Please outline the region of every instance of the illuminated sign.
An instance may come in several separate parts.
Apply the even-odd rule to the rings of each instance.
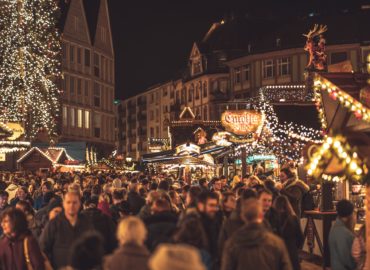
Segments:
[[[21,124],[17,123],[6,123],[6,126],[11,129],[13,133],[12,136],[11,136],[6,139],[11,140],[15,140],[22,136],[24,133],[24,129]]]
[[[264,114],[257,111],[251,110],[229,111],[224,112],[221,117],[221,122],[225,129],[230,132],[237,135],[246,135],[252,133],[259,133],[264,121]]]

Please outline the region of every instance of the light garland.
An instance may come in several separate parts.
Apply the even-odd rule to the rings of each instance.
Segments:
[[[343,91],[339,89],[339,88],[317,74],[315,78],[314,85],[314,95],[321,123],[323,130],[325,130],[328,128],[322,104],[322,100],[321,91],[326,91],[329,95],[332,100],[337,100],[341,105],[349,110],[358,119],[363,120],[370,123],[370,109],[365,106],[360,102],[355,99]]]
[[[56,30],[57,16],[59,12],[56,0],[3,0],[0,9],[0,103],[0,121],[23,123],[25,127],[27,139],[34,139],[40,130],[47,130],[51,143],[57,135],[57,122],[59,118],[60,98],[61,92],[56,85],[61,77],[61,70],[60,55],[61,51],[60,36]]]
[[[310,160],[309,164],[307,166],[308,170],[307,173],[315,178],[319,178],[323,175],[325,168],[328,164],[326,164],[328,160],[331,160],[335,156],[339,161],[342,166],[343,166],[348,177],[355,180],[359,180],[363,177],[366,170],[366,166],[364,162],[360,159],[357,153],[351,147],[346,141],[344,137],[338,135],[334,137],[328,136],[325,139],[322,145]]]

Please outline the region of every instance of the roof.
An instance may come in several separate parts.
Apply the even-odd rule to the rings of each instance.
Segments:
[[[91,42],[93,42],[95,37],[99,11],[100,5],[100,0],[83,0],[83,7],[84,9],[89,31],[90,39],[91,37]],[[57,25],[57,26],[63,33],[64,27],[66,22],[69,9],[70,6],[72,1],[77,1],[75,0],[59,0],[60,16]]]
[[[367,85],[367,81],[370,77],[368,74],[358,73],[322,73],[321,76],[326,79],[339,88],[354,98],[358,101],[360,100],[360,90],[366,86]]]
[[[72,160],[74,159],[69,156],[64,148],[59,148],[51,147],[44,149],[42,149],[38,147],[33,147],[21,157],[17,160],[18,163],[22,162],[34,152],[36,151],[38,152],[47,159],[53,164],[60,163],[61,158],[61,156],[62,158],[64,153],[67,160]]]

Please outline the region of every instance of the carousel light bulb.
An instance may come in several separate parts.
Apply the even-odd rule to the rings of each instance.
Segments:
[[[361,175],[362,173],[362,169],[360,168],[359,167],[356,171],[357,176],[358,175]]]

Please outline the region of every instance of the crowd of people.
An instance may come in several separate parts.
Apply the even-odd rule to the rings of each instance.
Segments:
[[[3,174],[0,183],[0,224],[0,270],[47,269],[71,269],[80,270],[95,269],[180,270],[184,269],[207,270],[233,270],[253,268],[263,270],[300,270],[299,253],[302,248],[304,239],[300,223],[302,212],[307,206],[308,185],[299,179],[291,167],[281,169],[279,184],[258,170],[252,175],[230,179],[223,176],[209,180],[204,178],[188,183],[167,174],[150,176],[143,173],[131,174],[118,174],[114,172],[85,173]],[[355,238],[348,225],[352,208],[345,202],[338,203],[338,219],[330,235],[330,245],[339,247],[331,255],[339,261],[335,269],[350,269],[364,263],[363,238]],[[352,256],[351,249],[352,241],[354,247]]]

